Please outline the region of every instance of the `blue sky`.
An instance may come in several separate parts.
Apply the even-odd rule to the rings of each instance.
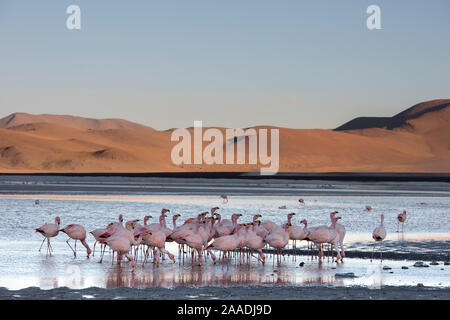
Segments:
[[[261,124],[268,124],[296,128],[333,128],[357,116],[390,116],[420,101],[450,97],[450,0],[414,1],[365,1],[361,0],[331,1],[198,0],[182,1],[118,1],[94,0],[14,1],[0,0],[0,117],[16,112],[68,114],[99,118],[123,118],[152,126],[158,129],[192,126],[194,120],[201,120],[208,126],[244,127]],[[367,30],[366,25],[366,7],[375,3],[381,7],[381,30]],[[72,3],[81,7],[81,30],[66,29],[66,9]]]

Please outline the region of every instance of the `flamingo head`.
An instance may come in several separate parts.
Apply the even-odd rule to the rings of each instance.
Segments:
[[[163,208],[161,211],[161,215],[167,216],[165,214],[166,212],[170,212],[170,210],[168,209]]]
[[[215,210],[216,212],[219,208],[219,207],[215,207],[211,209],[211,214],[213,214],[214,216]]]
[[[307,221],[308,220],[304,219],[299,222],[305,225],[307,225]]]
[[[144,217],[144,224],[146,224],[148,220],[152,218],[152,216],[150,215],[148,215]]]
[[[129,229],[133,230],[134,230],[134,229],[136,225],[136,223],[133,219],[133,221],[127,221],[125,227],[127,228],[125,229],[131,230]]]
[[[55,219],[55,224],[60,225],[60,221],[61,221],[59,216],[58,215]]]
[[[339,215],[337,218],[336,216],[336,221],[342,219]]]
[[[123,216],[121,213],[119,216],[119,222],[122,223],[123,223]]]

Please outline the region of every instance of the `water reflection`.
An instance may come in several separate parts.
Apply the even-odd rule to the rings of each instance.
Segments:
[[[126,287],[133,287],[142,288],[151,286],[158,287],[194,286],[198,287],[207,286],[261,285],[315,285],[322,284],[343,286],[345,281],[336,278],[329,268],[323,269],[316,265],[306,269],[302,272],[294,270],[292,266],[281,266],[274,269],[267,267],[260,267],[252,265],[219,265],[201,266],[203,267],[189,265],[173,267],[169,266],[163,266],[157,267],[150,265],[143,267],[140,266],[136,268],[135,272],[131,272],[129,265],[112,265],[108,270],[104,285],[101,285],[107,288]]]

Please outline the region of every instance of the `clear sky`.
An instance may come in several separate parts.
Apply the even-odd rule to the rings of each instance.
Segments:
[[[370,1],[360,0],[303,1],[299,0],[164,0],[151,1],[61,0],[47,1],[0,0],[0,117],[16,112],[68,114],[98,118],[122,118],[148,125],[158,129],[193,126],[193,120],[201,120],[208,126],[244,127],[261,124],[267,124],[296,128],[333,128],[357,116],[390,116],[422,101],[439,98],[450,98],[450,0],[415,1],[411,0]],[[367,30],[366,25],[366,7],[374,3],[381,7],[381,30]],[[66,25],[66,9],[72,3],[81,7],[81,30],[67,30]]]

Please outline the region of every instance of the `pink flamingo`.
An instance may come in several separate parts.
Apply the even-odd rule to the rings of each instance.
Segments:
[[[224,199],[223,200],[223,203],[227,203],[228,202],[228,198],[227,195],[223,194],[219,196],[221,197],[220,198]]]
[[[336,221],[340,219],[340,217],[336,218],[335,215],[338,211],[333,211],[335,212],[330,213],[330,218],[332,222],[331,227],[324,225],[311,228],[307,229],[308,231],[307,238],[315,244],[318,249],[319,253],[319,262],[320,264],[323,256],[323,252],[321,244],[325,243],[329,243],[335,246],[337,253],[337,263],[341,258],[341,256],[338,247],[339,236],[336,230]]]
[[[238,248],[238,247],[242,240],[238,233],[233,233],[235,234],[221,236],[216,238],[215,239],[211,244],[206,247],[206,249],[209,253],[214,263],[215,265],[216,263],[216,257],[213,252],[210,252],[211,248],[225,252],[228,252]],[[226,255],[223,255],[223,259],[224,257]]]
[[[380,242],[380,259],[382,263],[382,243],[384,239],[385,239],[387,234],[386,230],[384,226],[384,214],[381,214],[381,222],[379,227],[375,228],[373,232],[372,237],[376,242]],[[374,254],[375,244],[374,244],[371,261],[372,263],[373,256]]]
[[[95,229],[90,232],[95,239],[96,240],[94,243],[93,252],[92,256],[93,255],[94,257],[96,244],[102,240],[103,240],[103,238],[99,237],[107,232],[107,229],[103,228],[98,228],[100,229]],[[106,246],[105,244],[101,244],[101,249],[100,247],[101,253],[100,263],[102,263],[103,258],[104,250]]]
[[[288,223],[292,225],[288,228],[289,236],[290,240],[294,241],[293,247],[293,251],[295,250],[296,246],[296,241],[298,240],[300,241],[305,239],[307,235],[305,227],[296,226],[291,224],[291,220],[295,213],[292,213],[288,214]]]
[[[44,238],[39,249],[39,253],[40,252],[43,244],[46,239],[47,239],[47,255],[48,253],[51,257],[51,253],[53,250],[50,243],[50,238],[58,235],[59,231],[60,222],[60,218],[56,216],[54,224],[45,224],[34,230],[37,232],[41,233],[44,237]]]
[[[148,231],[143,234],[142,233],[144,242],[148,247],[145,256],[144,263],[146,262],[148,254],[149,248],[153,246],[153,251],[154,263],[159,267],[159,253],[155,252],[157,248],[162,255],[167,254],[171,260],[175,263],[175,259],[174,255],[169,252],[165,249],[166,236],[163,230],[155,230],[153,231]]]
[[[304,199],[301,198],[297,201],[299,201],[299,204],[303,204],[304,206],[305,202]]]
[[[372,209],[373,208],[369,205],[368,204],[365,208],[366,211],[371,211]]]
[[[271,246],[277,250],[277,259],[278,265],[281,261],[279,259],[279,255],[282,248],[283,248],[288,244],[289,240],[289,235],[288,228],[291,226],[290,223],[285,223],[282,228],[279,227],[268,234],[263,240]]]
[[[202,264],[202,252],[204,244],[204,239],[200,234],[200,225],[205,224],[205,221],[201,221],[197,223],[195,230],[188,230],[191,232],[188,232],[185,236],[181,236],[177,239],[183,241],[180,243],[183,243],[192,248],[196,250],[198,254],[199,265],[201,266]],[[194,261],[194,250],[192,250],[192,264]]]
[[[86,231],[84,227],[78,224],[70,224],[64,228],[59,230],[61,233],[61,231],[65,233],[69,236],[69,238],[66,242],[72,250],[74,254],[74,257],[76,257],[76,243],[78,239],[81,243],[86,249],[88,259],[91,252],[91,250],[85,240],[86,240]],[[69,242],[70,238],[75,240],[75,249],[72,248]]]
[[[266,260],[265,256],[262,250],[266,244],[263,239],[263,237],[257,235],[256,230],[256,225],[260,225],[262,223],[258,220],[255,220],[251,223],[252,227],[247,234],[246,240],[246,244],[245,244],[249,249],[257,251],[259,255],[259,259],[262,263],[264,265]]]
[[[402,234],[403,232],[403,228],[404,222],[405,222],[407,217],[406,214],[406,210],[404,210],[403,213],[399,214],[398,214],[397,218],[398,222],[398,227],[397,232],[399,232],[399,224],[402,223]]]
[[[133,238],[133,241],[130,241],[127,237],[123,236],[111,236],[101,241],[103,243],[109,246],[113,251],[117,253],[117,258],[119,265],[120,263],[124,254],[132,263],[132,271],[134,271],[136,264],[135,260],[132,256],[128,255],[132,245],[137,245],[140,241],[140,237],[141,239],[142,235],[139,235],[139,237],[136,242]]]

